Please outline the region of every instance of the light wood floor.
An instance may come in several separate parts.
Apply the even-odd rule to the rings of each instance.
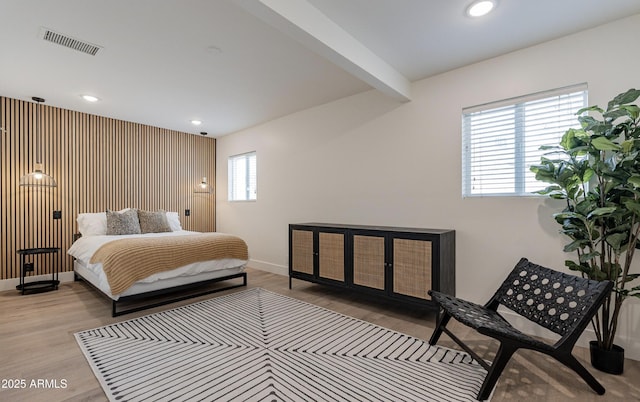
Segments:
[[[17,291],[0,292],[0,378],[3,386],[9,385],[8,380],[25,380],[27,389],[0,389],[0,401],[106,401],[104,393],[77,345],[73,333],[169,308],[167,306],[115,318],[110,317],[110,302],[83,282],[61,284],[59,291],[20,296]],[[576,375],[553,360],[535,352],[519,351],[510,362],[496,387],[492,401],[498,402],[510,400],[527,401],[640,401],[640,362],[626,360],[624,374],[620,376],[608,375],[586,366],[607,389],[605,396],[598,396]],[[288,290],[288,278],[256,270],[248,269],[249,287],[260,287],[305,301],[423,339],[428,339],[433,329],[434,318],[432,313],[397,306],[345,291],[294,280],[293,290]],[[489,357],[497,345],[492,341],[472,333],[461,325],[453,329],[480,354]],[[50,389],[30,388],[32,380],[49,380],[49,386],[56,380],[59,387],[66,381],[66,388]],[[576,347],[574,354],[584,362],[588,362],[588,350]],[[444,335],[439,344],[451,347],[456,346]],[[203,297],[208,298],[245,289],[239,288]],[[189,304],[192,300],[169,306]]]

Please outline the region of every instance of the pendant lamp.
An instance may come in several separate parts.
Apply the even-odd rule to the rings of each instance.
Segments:
[[[208,184],[207,179],[206,177],[202,177],[202,181],[197,185],[196,185],[194,189],[194,193],[209,193],[209,195],[212,191],[212,187]]]
[[[36,131],[35,141],[36,149],[34,172],[28,174],[21,177],[19,184],[20,186],[37,187],[56,187],[57,183],[55,179],[43,172],[42,168],[41,131],[41,104],[46,100],[38,97],[32,97],[33,101],[37,102],[36,119],[35,129]]]

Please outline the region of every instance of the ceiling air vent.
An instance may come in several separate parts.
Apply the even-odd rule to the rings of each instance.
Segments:
[[[43,39],[50,42],[67,47],[71,49],[95,56],[96,54],[102,47],[95,45],[71,37],[51,30],[47,28],[42,28],[41,33]]]

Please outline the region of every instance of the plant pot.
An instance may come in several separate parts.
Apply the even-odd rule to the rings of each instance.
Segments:
[[[592,366],[597,369],[606,373],[619,375],[623,373],[624,365],[624,348],[614,344],[611,350],[608,350],[600,348],[597,341],[590,341],[590,354]]]

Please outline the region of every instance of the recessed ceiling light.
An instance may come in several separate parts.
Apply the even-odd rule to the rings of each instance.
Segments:
[[[82,95],[82,98],[87,101],[90,102],[96,102],[100,99],[96,97],[91,95]]]
[[[203,123],[201,122],[203,121],[197,120],[191,120],[191,122],[192,124],[197,126]]]
[[[472,3],[467,9],[467,15],[471,17],[478,17],[483,16],[487,14],[495,8],[496,4],[496,0],[480,0]]]

